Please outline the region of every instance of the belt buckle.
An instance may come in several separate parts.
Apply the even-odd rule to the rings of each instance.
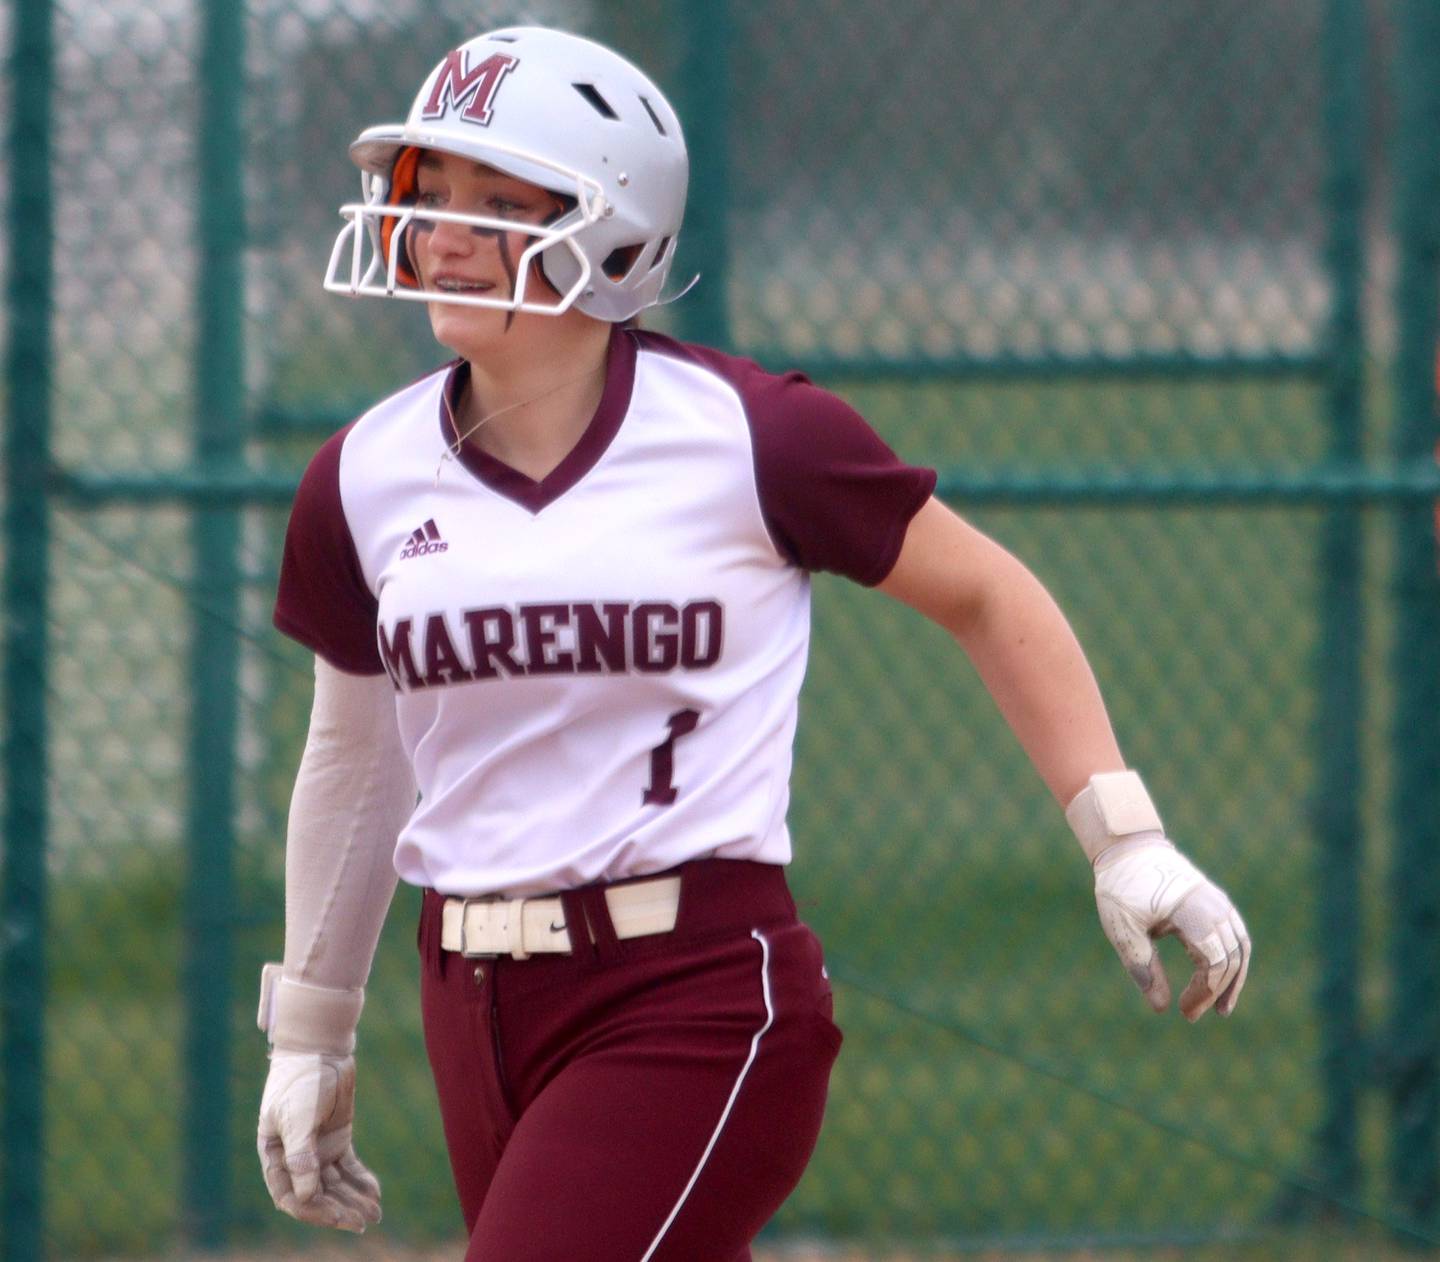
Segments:
[[[476,959],[498,959],[501,953],[493,951],[470,951],[467,946],[466,935],[466,924],[468,907],[473,904],[494,903],[494,898],[485,896],[467,897],[461,900],[459,953],[463,958]]]

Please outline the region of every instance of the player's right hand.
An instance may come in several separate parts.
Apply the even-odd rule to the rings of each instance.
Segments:
[[[379,1181],[355,1156],[352,1139],[355,1086],[354,1058],[276,1048],[271,1053],[271,1062],[261,1104],[257,1142],[266,1185],[277,1208],[301,1221],[358,1233],[381,1219]]]

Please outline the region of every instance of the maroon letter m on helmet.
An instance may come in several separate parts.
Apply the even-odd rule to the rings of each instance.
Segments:
[[[491,122],[493,102],[503,79],[518,63],[518,58],[505,54],[493,54],[471,70],[465,68],[462,50],[453,50],[448,54],[435,79],[432,91],[423,112],[423,117],[428,120],[442,117],[450,110],[465,105],[461,118],[484,127]]]

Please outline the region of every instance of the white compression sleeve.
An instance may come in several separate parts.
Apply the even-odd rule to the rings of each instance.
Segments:
[[[397,880],[392,861],[396,837],[415,804],[415,783],[399,739],[392,686],[385,675],[356,677],[315,658],[315,692],[307,741],[295,782],[289,812],[286,847],[286,917],[284,977],[316,986],[349,989],[363,987]]]

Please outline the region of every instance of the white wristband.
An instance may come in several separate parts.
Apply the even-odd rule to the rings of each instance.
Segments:
[[[1163,836],[1163,824],[1138,773],[1128,771],[1093,774],[1088,784],[1072,801],[1066,809],[1066,819],[1092,865],[1102,852],[1112,845],[1136,834],[1155,833]]]
[[[342,989],[315,986],[284,977],[279,964],[271,963],[262,968],[260,1003],[257,1018],[259,1027],[267,1033],[271,1046],[291,1050],[343,1056],[352,1054],[355,1046],[355,1033],[364,1003],[364,988]]]

